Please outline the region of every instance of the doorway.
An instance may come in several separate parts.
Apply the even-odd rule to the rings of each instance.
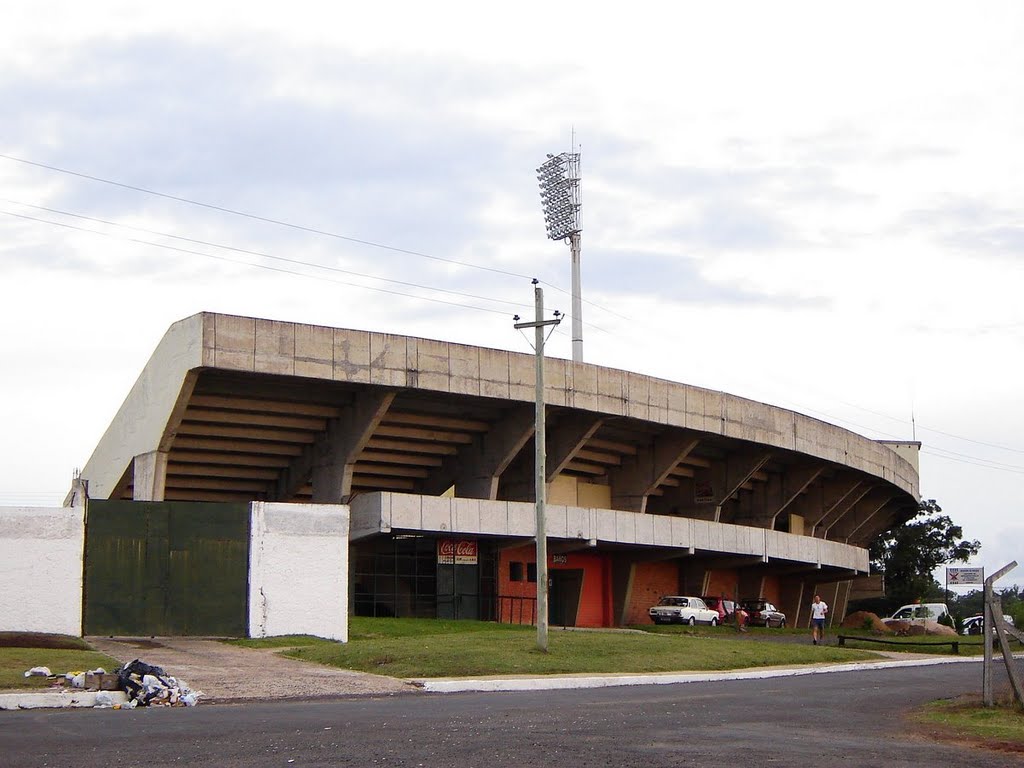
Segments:
[[[566,627],[575,626],[579,608],[584,569],[554,569],[549,572],[549,602],[548,619],[550,624]]]

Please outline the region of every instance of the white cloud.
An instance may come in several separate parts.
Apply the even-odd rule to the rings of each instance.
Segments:
[[[1024,315],[1021,303],[1024,95],[1016,81],[1024,66],[1024,13],[1016,4],[862,3],[847,10],[812,2],[695,7],[668,3],[604,11],[590,4],[523,3],[505,8],[454,2],[353,6],[178,3],[173,7],[107,2],[20,4],[0,31],[0,97],[9,105],[0,152],[354,238],[489,267],[490,272],[242,218],[0,158],[1,197],[262,253],[530,305],[529,276],[568,286],[568,249],[544,239],[532,170],[548,151],[566,150],[573,126],[583,147],[585,336],[588,360],[713,387],[811,412],[876,437],[908,437],[914,409],[929,445],[956,454],[922,456],[922,489],[983,543],[983,557],[1005,557],[1024,447],[1017,403]],[[20,366],[1,386],[6,440],[0,494],[64,492],[72,467],[82,464],[165,328],[175,320],[204,309],[429,336],[526,351],[508,322],[513,306],[447,294],[433,297],[496,310],[481,312],[350,287],[350,282],[423,295],[423,291],[87,222],[4,202],[2,210],[106,232],[111,238],[2,215],[0,276],[10,296],[1,307],[0,356]],[[314,279],[221,261],[211,256],[319,275]],[[568,309],[567,296],[549,288],[548,306]],[[124,238],[159,242],[208,256],[159,249]],[[552,354],[569,356],[568,335],[556,335]]]

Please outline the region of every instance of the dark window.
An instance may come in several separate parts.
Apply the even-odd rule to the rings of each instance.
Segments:
[[[527,563],[527,581],[532,583],[536,583],[537,579],[537,570],[536,563]]]
[[[516,582],[520,582],[524,580],[524,563],[514,561],[509,563],[509,575],[510,581]]]

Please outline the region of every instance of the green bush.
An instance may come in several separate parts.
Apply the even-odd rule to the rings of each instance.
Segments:
[[[945,613],[938,618],[938,623],[951,628],[956,628],[955,622],[949,614]]]

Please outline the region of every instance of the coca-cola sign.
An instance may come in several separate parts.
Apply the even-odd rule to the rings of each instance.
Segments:
[[[438,564],[474,565],[478,564],[478,545],[476,541],[466,540],[440,539],[437,548]]]

